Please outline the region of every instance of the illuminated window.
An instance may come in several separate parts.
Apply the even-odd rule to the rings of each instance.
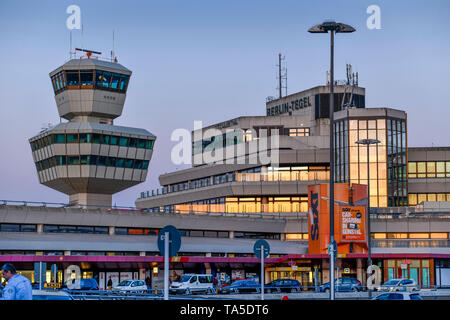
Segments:
[[[289,136],[309,136],[310,134],[310,129],[308,128],[292,128],[290,129],[289,130]]]
[[[406,233],[388,233],[387,236],[388,239],[406,239],[408,238],[408,234]]]
[[[429,239],[430,236],[429,233],[409,233],[409,238],[412,239]]]
[[[372,238],[375,239],[386,239],[386,233],[372,233]]]
[[[433,239],[448,239],[448,234],[446,233],[430,233],[430,238]]]
[[[285,237],[286,240],[302,240],[303,238],[302,234],[286,234]]]

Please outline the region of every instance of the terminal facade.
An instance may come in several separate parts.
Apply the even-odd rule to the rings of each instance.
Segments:
[[[111,208],[111,195],[145,180],[155,137],[146,130],[113,126],[113,120],[121,114],[130,71],[117,63],[91,59],[74,59],[50,73],[60,116],[70,121],[45,130],[30,140],[40,182],[70,196],[70,206],[5,202],[0,205],[0,260],[14,263],[19,271],[34,281],[33,263],[41,261],[58,266],[57,280],[48,271],[47,281],[63,282],[69,275],[64,272],[72,265],[80,266],[83,277],[95,277],[103,289],[109,277],[116,281],[131,278],[150,279],[153,286],[161,287],[163,279],[163,259],[158,252],[156,240],[159,230],[168,224],[177,227],[182,233],[181,251],[171,261],[171,277],[189,272],[212,273],[224,280],[259,276],[259,260],[253,254],[253,244],[258,239],[266,239],[271,247],[271,254],[266,260],[266,281],[284,278],[298,279],[305,289],[328,281],[328,255],[308,253],[308,186],[327,183],[329,179],[329,86],[319,86],[280,98],[267,100],[263,116],[250,116],[234,118],[192,132],[193,141],[192,168],[160,175],[161,190],[142,192],[135,203],[136,209]],[[399,277],[412,277],[423,287],[450,286],[450,148],[408,148],[407,112],[394,108],[367,108],[364,89],[353,83],[340,82],[335,85],[335,183],[370,184],[372,261],[381,268],[382,281]],[[338,255],[336,277],[354,277],[366,284],[367,254],[362,251]],[[278,133],[278,158],[271,162],[252,162],[252,145],[260,143],[264,134]],[[217,141],[225,151],[242,146],[245,155],[224,151],[225,163],[203,163],[195,159]],[[356,144],[357,139],[379,139],[378,144],[368,148]],[[218,135],[204,139],[207,129],[217,129]],[[371,167],[368,178],[367,163]]]

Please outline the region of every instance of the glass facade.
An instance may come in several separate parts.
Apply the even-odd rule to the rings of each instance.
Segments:
[[[408,194],[408,201],[410,206],[416,206],[416,205],[421,203],[422,202],[442,202],[449,201],[450,203],[450,193],[412,193]]]
[[[372,207],[403,206],[407,204],[406,154],[407,150],[406,141],[406,120],[388,119],[381,119],[347,119],[335,122],[335,182],[342,182],[367,184],[370,178],[370,203]],[[370,145],[367,152],[367,145],[360,145],[355,142],[362,139],[378,139],[380,143]],[[370,177],[367,176],[367,168],[369,162]]]
[[[149,160],[129,159],[91,155],[85,155],[67,156],[65,155],[61,156],[56,156],[36,162],[36,167],[38,171],[48,169],[55,166],[68,165],[90,165],[105,166],[121,168],[148,170]]]
[[[450,178],[450,161],[425,161],[421,162],[410,161],[408,164],[408,178]]]
[[[126,91],[130,76],[128,75],[121,74],[100,70],[86,69],[88,70],[64,70],[51,77],[53,87],[55,94],[57,94],[67,89],[93,89],[93,88],[102,90],[113,91],[121,93],[125,93]]]
[[[236,177],[236,181],[304,181],[327,180],[329,179],[329,165],[299,165],[297,166],[293,166],[265,167],[261,168],[261,172],[242,172],[237,173]]]
[[[307,195],[294,197],[287,196],[273,197],[226,197],[202,200],[181,204],[177,204],[164,209],[171,211],[175,211],[176,213],[205,212],[246,213],[268,213],[291,212],[295,213],[308,211],[308,199]]]
[[[75,133],[71,134],[52,134],[31,142],[30,143],[33,152],[41,148],[57,143],[96,143],[114,145],[118,145],[124,147],[129,147],[149,149],[153,149],[154,140],[141,139],[128,137],[122,137],[111,135],[100,134],[94,133]]]

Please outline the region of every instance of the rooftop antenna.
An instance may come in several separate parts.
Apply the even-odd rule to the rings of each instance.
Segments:
[[[282,61],[285,60],[285,56],[282,56],[282,54],[280,52],[278,56],[279,57],[278,66],[277,64],[278,70],[278,76],[279,84],[277,89],[279,90],[279,98],[282,98],[282,89],[285,88],[286,90],[286,96],[287,94],[287,74],[286,61],[284,68],[282,65]],[[283,87],[283,80],[285,81],[285,85]]]
[[[80,48],[75,48],[75,52],[76,51],[86,52],[86,57],[87,55],[88,59],[91,57],[92,53],[96,54],[101,55],[101,52],[99,52],[91,50]]]
[[[70,43],[69,54],[69,58],[72,59],[72,30],[70,30]]]
[[[111,58],[111,62],[113,62],[114,58],[114,43],[115,45],[114,41],[115,39],[114,28],[113,31],[112,35],[113,35],[112,39],[112,43]]]

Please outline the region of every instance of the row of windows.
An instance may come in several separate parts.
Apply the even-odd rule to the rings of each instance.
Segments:
[[[150,140],[126,137],[93,133],[74,133],[72,134],[55,134],[49,135],[35,141],[30,142],[32,151],[34,151],[52,144],[56,144],[60,143],[64,144],[69,143],[93,143],[111,145],[115,145],[123,147],[137,148],[152,149],[153,147],[154,140]]]
[[[29,224],[15,224],[3,223],[1,224],[0,225],[0,232],[37,232],[37,225]]]
[[[207,212],[230,213],[260,213],[297,212],[308,212],[308,198],[306,195],[301,197],[270,197],[266,198],[256,197],[243,197],[237,198],[233,197],[208,199],[181,204],[171,205],[164,207],[165,212],[178,213],[183,214]],[[159,211],[160,207],[149,209],[152,210]]]
[[[110,157],[103,156],[89,155],[82,155],[68,156],[64,155],[62,156],[56,156],[36,162],[36,167],[38,171],[45,170],[55,166],[68,165],[82,165],[105,166],[121,168],[148,170],[149,160],[130,159]]]
[[[295,234],[285,234],[285,240],[289,241],[290,240],[308,240],[309,238],[309,234],[307,233],[297,233]]]
[[[289,136],[309,136],[310,134],[310,128],[296,128],[294,129],[290,128],[289,131]]]
[[[450,193],[419,193],[421,194],[415,193],[410,193],[409,195],[408,193],[408,198],[409,206],[416,206],[416,205],[421,203],[422,202],[441,202],[450,201]]]
[[[372,239],[448,239],[448,233],[443,232],[445,233],[372,233],[371,236]]]
[[[95,70],[91,69],[89,70],[64,70],[53,76],[51,78],[52,83],[55,94],[57,94],[67,89],[98,89],[119,92],[123,93],[126,92],[129,79],[129,75],[119,74],[101,70]]]
[[[109,229],[108,227],[100,226],[82,226],[60,225],[44,225],[43,228],[43,232],[46,233],[76,233],[99,234],[109,234]]]
[[[194,155],[203,152],[210,144],[215,143],[208,149],[217,149],[239,144],[243,142],[249,142],[264,137],[269,137],[276,134],[280,135],[299,136],[310,136],[310,128],[284,128],[280,125],[275,127],[257,127],[250,129],[244,129],[238,128],[220,135],[214,136],[206,140],[198,140],[192,142],[192,152]]]
[[[450,177],[450,161],[429,161],[425,162],[408,162],[408,178],[441,178]]]

